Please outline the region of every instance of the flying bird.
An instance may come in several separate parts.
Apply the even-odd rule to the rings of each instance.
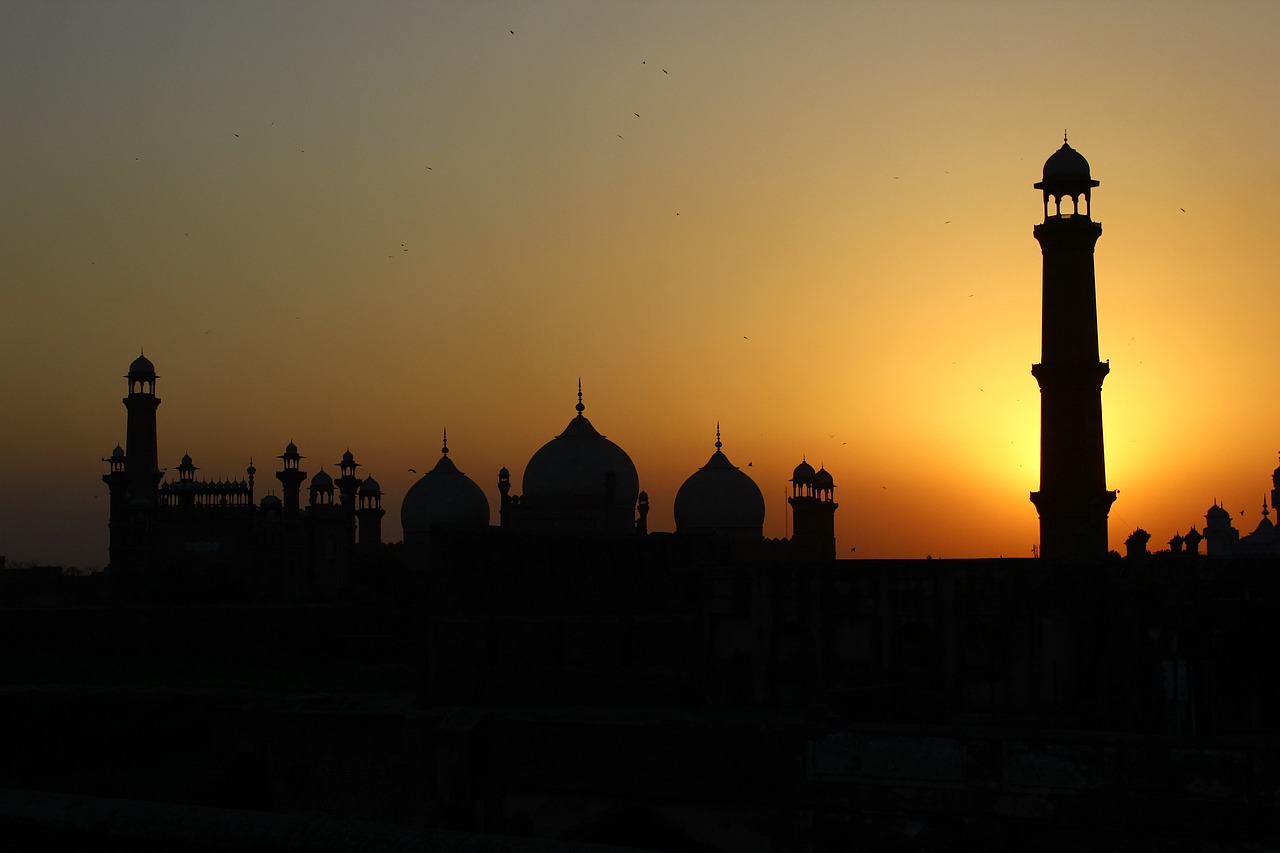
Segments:
[[[407,471],[411,473],[417,473],[416,469],[414,468],[408,468]]]

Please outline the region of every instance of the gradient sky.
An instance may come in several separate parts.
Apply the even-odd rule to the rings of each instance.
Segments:
[[[581,376],[588,418],[632,456],[652,503],[651,529],[671,530],[675,490],[711,456],[718,421],[728,458],[752,475],[767,499],[766,536],[784,536],[789,473],[803,456],[835,475],[840,556],[1029,556],[1039,528],[1028,494],[1038,487],[1040,252],[1031,232],[1043,213],[1034,183],[1066,130],[1097,178],[1092,214],[1105,226],[1096,254],[1101,356],[1112,364],[1103,399],[1113,549],[1138,525],[1163,544],[1220,499],[1245,531],[1255,527],[1280,444],[1276,354],[1280,257],[1273,206],[1280,195],[1280,4],[1272,2],[713,3],[75,2],[0,2],[0,349],[4,357],[0,552],[12,560],[99,566],[107,561],[105,457],[125,437],[124,371],[142,348],[158,368],[160,464],[173,469],[187,451],[209,478],[239,478],[252,455],[265,494],[285,443],[296,441],[312,473],[350,450],[386,492],[384,539],[399,539],[399,498],[436,459],[447,427],[451,458],[486,490],[497,518],[496,470],[506,464],[517,483],[531,454],[570,421]]]

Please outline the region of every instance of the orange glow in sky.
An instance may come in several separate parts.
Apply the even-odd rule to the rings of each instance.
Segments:
[[[295,440],[310,471],[333,467],[347,447],[386,492],[385,540],[399,539],[399,498],[436,459],[447,427],[451,459],[487,491],[496,520],[498,468],[508,466],[517,484],[529,457],[572,418],[579,376],[592,424],[629,453],[651,498],[650,529],[671,530],[675,490],[710,456],[719,422],[727,457],[753,477],[767,499],[766,536],[784,536],[789,474],[804,457],[835,475],[841,557],[1029,556],[1037,538],[1039,392],[1029,367],[1040,358],[1040,194],[1032,188],[1065,129],[1099,181],[1091,213],[1105,228],[1095,253],[1101,357],[1112,365],[1102,392],[1113,549],[1140,525],[1157,545],[1197,524],[1216,498],[1251,531],[1280,448],[1280,406],[1275,363],[1280,245],[1272,232],[1279,185],[1279,3],[408,3],[13,2],[1,4],[0,264],[6,488],[0,492],[0,552],[12,560],[99,566],[106,562],[107,498],[101,459],[125,438],[124,371],[142,348],[158,367],[160,462],[172,469],[186,452],[209,478],[239,479],[252,456],[260,495],[275,488],[276,455]]]

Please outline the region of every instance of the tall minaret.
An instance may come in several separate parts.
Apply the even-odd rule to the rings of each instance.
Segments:
[[[128,396],[122,400],[127,410],[127,424],[124,471],[126,475],[129,500],[144,500],[154,505],[157,489],[162,473],[158,468],[157,427],[156,411],[161,401],[156,395],[157,374],[151,361],[141,354],[132,363],[126,376],[128,383]]]
[[[1096,297],[1093,254],[1102,226],[1091,219],[1090,191],[1100,183],[1091,179],[1088,161],[1068,145],[1064,134],[1064,145],[1045,162],[1042,181],[1033,186],[1043,191],[1044,221],[1033,229],[1043,255],[1042,358],[1031,370],[1041,389],[1041,457],[1040,490],[1029,495],[1040,516],[1040,555],[1047,558],[1105,556],[1108,551],[1108,513],[1117,493],[1106,488],[1101,398],[1101,386],[1110,365],[1099,361]]]

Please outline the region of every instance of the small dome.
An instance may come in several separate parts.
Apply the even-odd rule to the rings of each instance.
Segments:
[[[1090,169],[1088,161],[1077,151],[1069,146],[1064,139],[1062,147],[1049,157],[1043,168],[1043,177],[1044,181],[1068,179],[1090,181]]]
[[[359,494],[363,496],[381,496],[381,491],[380,486],[372,476],[368,476],[361,484],[359,488]]]
[[[823,466],[815,473],[813,482],[816,489],[834,489],[834,481],[832,476]]]
[[[127,378],[133,379],[156,378],[154,364],[141,353],[130,365]]]
[[[286,446],[283,456],[296,456],[298,453],[298,449],[296,445],[292,440]]]
[[[273,494],[269,494],[262,498],[259,504],[260,508],[264,510],[268,510],[273,509],[277,510],[282,508],[282,502],[279,497],[278,497]]]
[[[431,527],[438,524],[487,527],[490,520],[489,503],[482,489],[453,464],[446,451],[433,469],[421,477],[406,493],[401,506],[401,520],[406,546],[426,543]]]
[[[706,464],[687,479],[677,492],[674,505],[674,515],[678,533],[708,533],[738,539],[761,538],[765,512],[765,504],[761,491],[750,477],[732,464],[721,450],[718,438],[715,451]]]
[[[180,466],[192,466],[193,462],[189,454],[184,454],[180,462]]]
[[[334,482],[332,477],[322,469],[318,473],[314,475],[310,483],[310,490],[326,490],[334,488]]]
[[[123,448],[118,444],[117,444],[111,454],[112,458],[123,458],[125,455]]]
[[[1207,521],[1222,520],[1230,521],[1230,514],[1220,505],[1216,503],[1206,512],[1205,516]]]
[[[793,483],[800,484],[812,484],[816,473],[812,466],[803,459],[802,462],[794,469],[792,479]]]
[[[353,455],[349,449],[344,452],[340,465],[352,465],[356,464]]]

